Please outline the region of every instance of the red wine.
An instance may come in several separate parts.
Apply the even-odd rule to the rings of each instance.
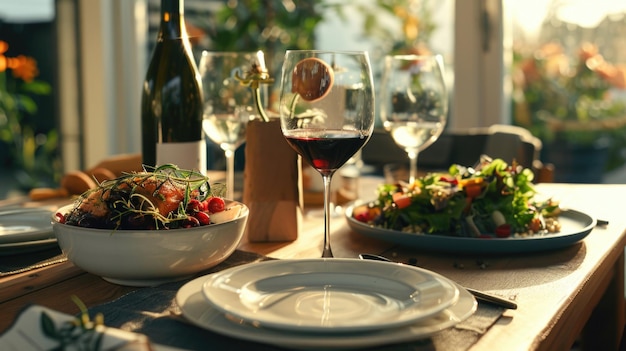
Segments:
[[[313,167],[323,174],[331,174],[346,163],[367,141],[368,137],[361,135],[358,131],[342,130],[314,130],[300,129],[290,131],[285,136],[288,142],[303,158],[307,162]]]
[[[206,169],[206,148],[202,132],[203,110],[202,82],[191,49],[191,45],[185,28],[183,0],[161,0],[161,21],[156,44],[147,72],[142,91],[142,149],[143,163],[151,167],[169,163],[175,164],[181,168],[197,170],[204,173]]]

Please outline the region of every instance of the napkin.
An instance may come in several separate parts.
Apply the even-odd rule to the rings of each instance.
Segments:
[[[49,350],[55,349],[72,350],[104,350],[133,351],[154,350],[147,337],[140,334],[107,327],[103,325],[97,325],[92,328],[85,328],[76,325],[78,318],[38,305],[30,305],[21,312],[14,323],[0,338],[0,350]]]

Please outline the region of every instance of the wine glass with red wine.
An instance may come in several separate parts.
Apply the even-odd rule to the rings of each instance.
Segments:
[[[287,141],[303,159],[322,175],[324,186],[324,241],[322,257],[333,257],[330,242],[330,203],[331,181],[333,174],[364,146],[372,134],[375,118],[373,81],[368,52],[350,52],[303,50],[291,50],[286,52],[282,70],[280,97],[280,115],[282,132]],[[345,98],[350,93],[350,99]]]

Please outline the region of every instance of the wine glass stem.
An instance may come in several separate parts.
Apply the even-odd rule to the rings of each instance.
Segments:
[[[226,166],[226,170],[227,174],[226,175],[226,198],[230,200],[234,200],[234,151],[230,150],[225,150]]]
[[[331,202],[331,182],[332,174],[327,175],[323,174],[324,194],[324,242],[322,254],[322,257],[333,257],[330,241],[330,230]]]
[[[415,183],[414,182],[417,177],[417,162],[418,152],[409,151],[408,154],[410,166],[409,171],[409,184]]]

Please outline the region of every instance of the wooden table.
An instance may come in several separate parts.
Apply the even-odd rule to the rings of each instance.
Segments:
[[[609,226],[595,228],[584,241],[565,249],[550,252],[518,255],[453,255],[402,249],[389,243],[367,238],[350,230],[342,217],[336,217],[331,221],[333,251],[336,257],[354,257],[363,252],[382,254],[400,261],[416,260],[419,266],[438,272],[466,286],[491,292],[515,300],[519,306],[517,310],[507,310],[504,314],[470,350],[569,350],[576,341],[582,338],[584,348],[596,350],[613,350],[618,349],[625,323],[624,282],[624,247],[626,243],[626,216],[618,202],[626,195],[626,185],[541,184],[537,187],[543,194],[553,194],[561,200],[564,206],[577,209],[609,221]],[[20,309],[28,303],[36,303],[68,313],[77,313],[78,309],[68,297],[74,293],[89,306],[106,302],[135,289],[114,285],[74,267],[71,263],[62,263],[37,270],[0,279],[0,330],[5,330]],[[242,243],[240,249],[259,253],[278,258],[303,258],[320,257],[322,241],[322,218],[318,215],[306,215],[297,241],[286,243]],[[377,179],[362,179],[361,196],[368,198]]]

